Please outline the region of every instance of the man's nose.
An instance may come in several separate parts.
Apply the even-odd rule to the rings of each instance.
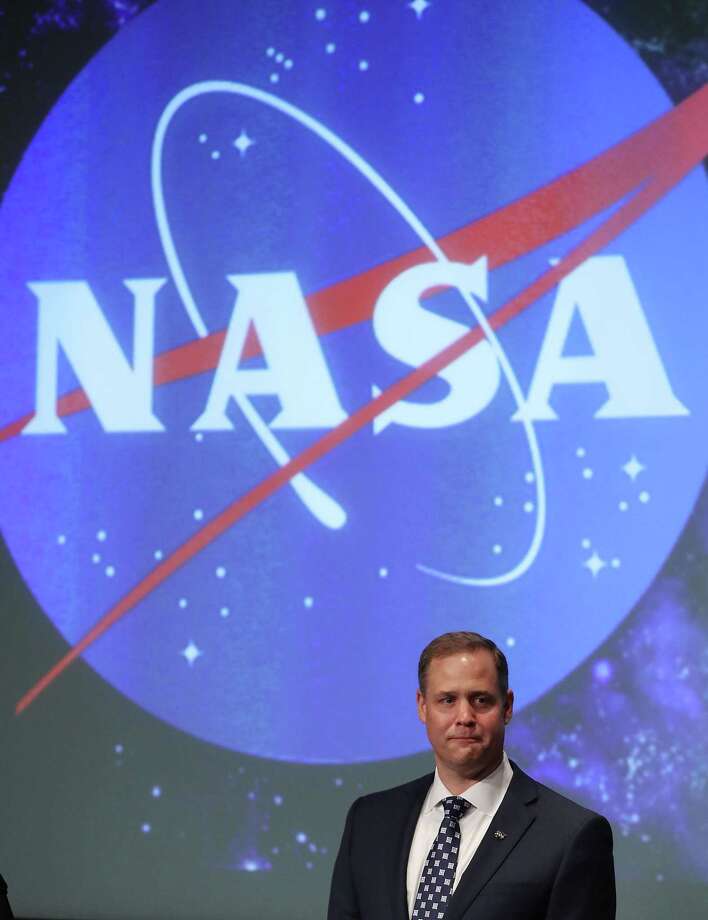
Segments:
[[[459,701],[456,716],[456,722],[459,724],[470,724],[475,722],[476,715],[473,706],[466,700],[463,699]]]

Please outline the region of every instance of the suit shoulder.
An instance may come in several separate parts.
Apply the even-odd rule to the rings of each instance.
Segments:
[[[358,813],[363,814],[394,812],[400,809],[408,810],[417,800],[421,803],[434,778],[434,774],[429,774],[406,783],[387,789],[367,794],[356,800],[352,806]]]
[[[586,825],[601,825],[609,831],[609,823],[605,817],[573,800],[542,783],[524,775],[526,780],[535,786],[538,814],[542,815],[555,824],[565,827],[571,833],[578,830]]]

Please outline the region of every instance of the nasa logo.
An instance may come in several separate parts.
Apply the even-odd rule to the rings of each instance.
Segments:
[[[705,472],[703,366],[698,348],[705,329],[704,178],[694,174],[663,198],[637,175],[648,125],[670,106],[632,51],[580,3],[548,4],[375,4],[354,14],[347,4],[273,10],[214,1],[206,18],[185,0],[154,5],[111,42],[73,83],[39,131],[7,193],[0,218],[1,370],[5,412],[0,501],[5,539],[29,587],[73,649],[21,702],[22,709],[80,653],[113,686],[153,714],[201,738],[251,754],[307,762],[349,762],[405,755],[423,744],[410,698],[413,662],[432,634],[451,628],[475,628],[505,641],[519,698],[527,704],[560,680],[619,624],[658,571],[692,509]],[[588,80],[585,60],[604,62]]]

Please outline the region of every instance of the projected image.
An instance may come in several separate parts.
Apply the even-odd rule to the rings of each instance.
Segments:
[[[174,0],[152,5],[121,29],[76,76],[39,127],[4,195],[0,212],[0,438],[0,525],[12,561],[45,617],[65,640],[60,653],[27,661],[13,704],[19,721],[46,707],[83,660],[118,699],[182,733],[200,754],[230,764],[221,795],[205,786],[196,796],[207,815],[229,806],[234,835],[217,843],[207,829],[194,849],[210,867],[279,873],[293,864],[328,873],[338,830],[289,811],[296,773],[341,810],[359,792],[397,781],[387,761],[416,757],[427,747],[412,705],[416,657],[433,634],[468,628],[493,636],[507,653],[518,706],[510,738],[514,755],[538,777],[608,815],[628,845],[640,847],[653,886],[672,875],[704,879],[708,864],[690,843],[706,824],[696,800],[705,781],[706,742],[694,739],[692,724],[703,717],[706,663],[700,569],[705,547],[706,406],[701,342],[706,334],[706,93],[698,90],[676,108],[634,49],[583,3],[374,3],[262,4]],[[145,774],[151,805],[130,816],[138,841],[154,836],[165,797],[159,764]],[[682,817],[669,869],[656,842],[668,809]],[[124,769],[127,741],[117,733],[106,761]],[[656,776],[670,778],[670,805],[656,794]]]

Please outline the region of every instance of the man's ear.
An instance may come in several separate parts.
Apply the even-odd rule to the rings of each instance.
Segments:
[[[424,724],[426,724],[427,718],[427,709],[424,695],[419,688],[416,692],[416,701],[419,720]]]
[[[512,690],[508,690],[506,696],[504,704],[503,713],[504,723],[508,724],[511,720],[513,713],[514,695]]]

